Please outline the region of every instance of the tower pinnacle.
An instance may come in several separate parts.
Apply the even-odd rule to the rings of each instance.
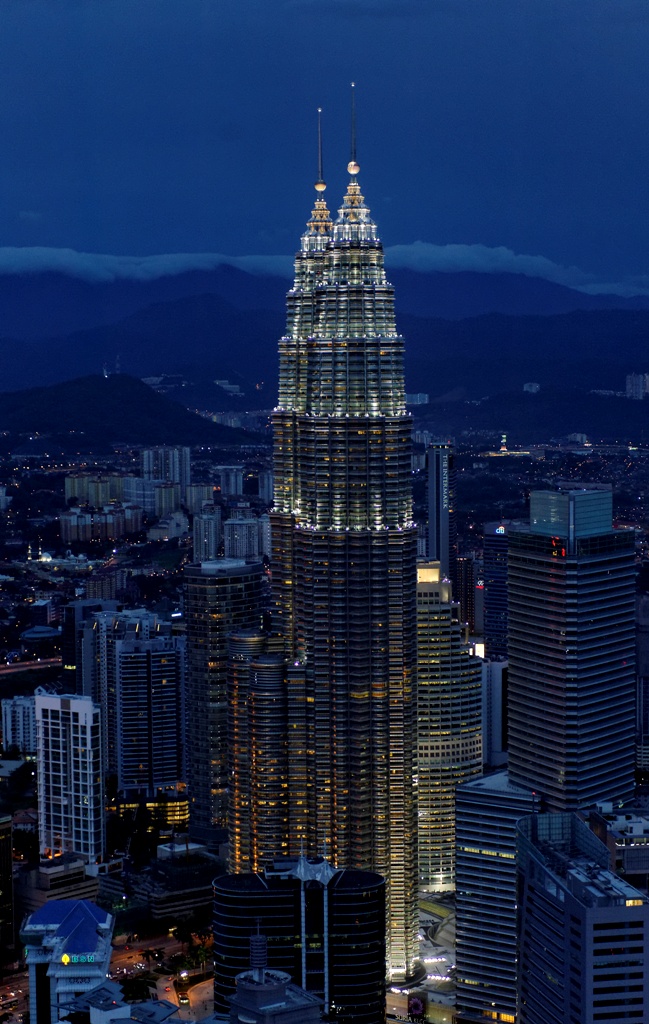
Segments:
[[[318,193],[324,192],[326,188],[326,184],[323,178],[322,142],[321,119],[322,108],[320,106],[317,111],[318,113],[318,177],[314,187]]]
[[[356,157],[356,117],[355,94],[355,84],[353,81],[351,84],[351,157],[347,167],[348,173],[354,177],[359,173],[360,169]]]

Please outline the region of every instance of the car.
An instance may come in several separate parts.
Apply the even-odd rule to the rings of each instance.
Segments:
[[[171,986],[166,986],[165,988],[165,992],[167,992],[171,991]]]
[[[189,1005],[190,1001],[189,996],[185,993],[179,993],[178,1000],[180,1005]]]

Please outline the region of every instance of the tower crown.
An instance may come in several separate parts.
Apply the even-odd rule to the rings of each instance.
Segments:
[[[307,223],[307,229],[301,237],[301,252],[315,252],[322,251],[331,237],[332,223],[331,216],[324,198],[323,194],[326,189],[326,184],[323,177],[322,142],[321,119],[322,108],[318,108],[318,177],[314,185],[317,195],[310,219]]]

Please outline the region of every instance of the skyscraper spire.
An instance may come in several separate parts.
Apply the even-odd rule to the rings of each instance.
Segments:
[[[355,82],[351,82],[351,146],[350,161],[348,165],[348,171],[352,176],[356,176],[359,172],[360,168],[357,162],[356,145],[356,115],[355,92]]]
[[[416,807],[413,783],[416,716],[414,693],[416,658],[416,529],[412,520],[410,453],[411,422],[405,407],[403,341],[395,326],[393,290],[386,277],[381,243],[357,181],[355,106],[352,101],[352,158],[347,166],[351,178],[334,226],[319,197],[296,258],[296,278],[287,298],[287,330],[280,342],[280,381],[278,405],[273,415],[275,484],[273,523],[273,580],[278,625],[284,634],[290,666],[288,677],[289,845],[291,854],[318,855],[324,835],[335,867],[377,870],[387,879],[389,968],[392,978],[410,976],[417,953],[417,914]]]
[[[321,117],[322,109],[320,106],[318,109],[318,178],[315,184],[315,188],[317,192],[323,192],[326,188],[326,184],[323,178],[322,135]]]
[[[310,219],[307,223],[307,231],[302,237],[302,252],[309,251],[321,251],[329,238],[331,227],[331,217],[323,196],[326,186],[323,176],[322,141],[321,115],[322,109],[320,106],[317,110],[318,116],[318,177],[315,183],[315,188],[317,196]],[[298,268],[296,263],[296,284],[297,286]]]

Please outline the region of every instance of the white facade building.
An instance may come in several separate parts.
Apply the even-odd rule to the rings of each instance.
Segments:
[[[35,695],[35,709],[37,740],[37,781],[39,816],[39,847],[42,856],[52,857],[69,852],[82,853],[92,862],[103,856],[105,835],[104,820],[102,755],[100,709],[90,698],[71,695],[42,695]]]

